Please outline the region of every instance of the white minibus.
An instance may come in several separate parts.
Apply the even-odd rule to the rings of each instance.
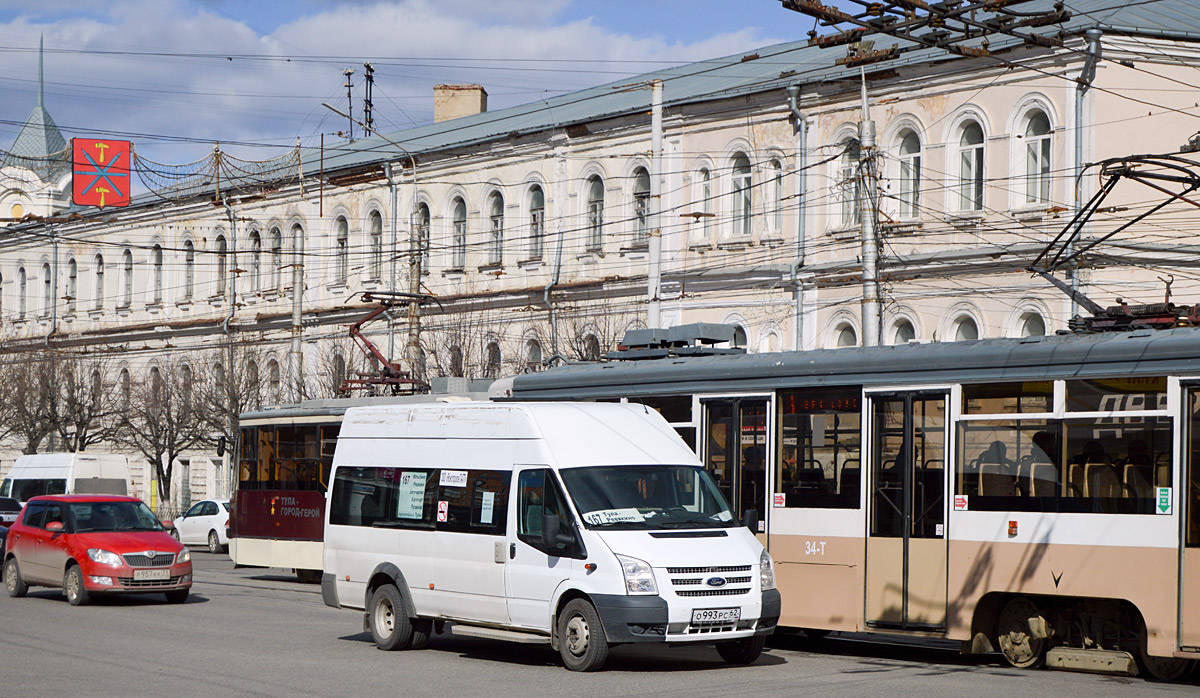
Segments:
[[[127,496],[132,494],[129,460],[125,455],[78,453],[43,453],[19,456],[0,486],[0,496],[11,497],[23,503],[34,496],[56,494],[109,494]]]
[[[612,644],[713,642],[727,663],[749,663],[757,659],[781,612],[772,559],[747,526],[740,523],[695,455],[658,413],[641,405],[604,403],[478,403],[353,407],[346,412],[337,443],[326,510],[322,595],[327,606],[365,611],[364,624],[382,650],[421,648],[451,620],[453,633],[552,645],[570,670],[600,669]]]

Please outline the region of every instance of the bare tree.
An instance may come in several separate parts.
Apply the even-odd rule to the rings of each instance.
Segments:
[[[340,337],[320,343],[318,350],[316,374],[317,374],[317,384],[313,393],[315,398],[334,398],[346,396],[342,389],[343,381],[369,369],[360,349],[349,337]]]
[[[211,353],[206,363],[206,369],[196,377],[196,400],[203,406],[204,418],[210,432],[224,438],[231,468],[236,469],[240,459],[241,448],[240,433],[240,417],[243,413],[260,408],[267,398],[267,382],[263,372],[267,370],[268,357],[265,351],[251,344],[239,343]]]
[[[61,369],[58,373],[58,398],[55,405],[57,413],[53,421],[63,449],[70,452],[84,451],[88,446],[112,440],[124,415],[120,397],[113,389],[113,374],[110,360],[100,356],[86,357],[63,357]]]
[[[37,352],[10,355],[0,366],[0,379],[7,388],[8,397],[0,403],[0,421],[3,435],[15,438],[21,445],[22,452],[26,454],[36,453],[45,441],[56,433],[55,422],[59,408],[57,402],[59,395],[57,388],[60,369],[60,358],[54,354]]]
[[[194,378],[182,363],[167,356],[156,366],[152,366],[143,379],[131,382],[130,397],[125,416],[116,432],[117,441],[139,452],[154,466],[161,502],[170,502],[173,466],[182,454],[203,444],[210,443],[212,432],[203,402],[195,395]]]

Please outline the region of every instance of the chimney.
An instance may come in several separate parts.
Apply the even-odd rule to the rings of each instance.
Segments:
[[[481,85],[473,84],[440,84],[434,86],[434,122],[439,122],[486,112],[487,108],[487,93]]]

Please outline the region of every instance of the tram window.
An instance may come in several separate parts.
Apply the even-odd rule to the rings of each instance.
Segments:
[[[1102,412],[1148,410],[1163,410],[1167,408],[1166,377],[1129,377],[1112,379],[1068,381],[1066,385],[1067,408],[1068,412],[1080,412],[1097,411]]]
[[[671,397],[641,398],[630,398],[628,402],[643,404],[659,412],[667,422],[674,424],[692,422],[692,396],[673,396]]]
[[[1026,420],[975,422],[959,422],[960,463],[955,492],[969,496],[969,510],[1152,514],[1154,510],[1155,488],[1171,486],[1171,422],[1169,418],[1113,418],[1079,420]]]
[[[696,449],[696,429],[693,427],[689,427],[675,426],[674,429],[678,434],[694,452]]]
[[[861,475],[861,434],[860,387],[824,389],[819,391],[796,391],[780,392],[779,407],[781,433],[774,491],[785,495],[785,506],[791,508],[859,508]]]
[[[999,383],[964,385],[962,389],[964,414],[1048,413],[1053,411],[1053,381],[1033,381],[1029,382]]]
[[[1187,390],[1188,427],[1186,449],[1186,468],[1184,481],[1187,521],[1184,544],[1188,547],[1200,547],[1200,390],[1194,387]]]

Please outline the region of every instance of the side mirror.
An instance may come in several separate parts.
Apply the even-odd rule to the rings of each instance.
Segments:
[[[542,537],[542,542],[548,554],[553,554],[561,550],[560,546],[569,546],[575,543],[575,537],[569,532],[563,532],[561,528],[561,521],[559,515],[547,514],[543,516]]]
[[[64,524],[60,521],[53,521],[46,524],[46,530],[55,533],[61,533],[64,529]]]
[[[743,523],[753,533],[757,534],[758,532],[759,515],[757,509],[747,509],[743,515]]]
[[[164,529],[168,531],[175,529],[173,522],[169,520],[166,520],[161,522]]]

